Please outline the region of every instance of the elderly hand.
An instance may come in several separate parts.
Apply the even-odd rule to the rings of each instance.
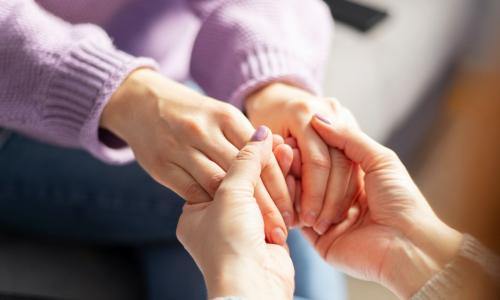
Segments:
[[[250,96],[246,102],[246,111],[250,120],[255,126],[266,125],[275,133],[280,134],[285,138],[291,138],[297,142],[297,148],[295,161],[301,161],[300,169],[292,173],[299,178],[295,199],[296,209],[300,215],[300,221],[306,226],[312,226],[317,233],[321,234],[327,231],[331,225],[339,223],[345,216],[347,210],[359,192],[362,175],[358,167],[345,158],[344,154],[336,149],[328,147],[310,125],[311,118],[317,113],[338,119],[343,119],[354,127],[358,126],[355,121],[335,100],[318,98],[300,89],[281,83],[273,83]],[[284,214],[284,218],[292,218],[294,212],[290,211]],[[295,224],[299,220],[295,219]]]
[[[252,125],[240,111],[228,104],[212,99],[174,82],[149,69],[140,69],[133,72],[114,94],[104,109],[101,120],[101,126],[110,130],[130,145],[138,162],[155,180],[174,191],[190,203],[199,203],[211,201],[219,185],[234,158],[250,137],[254,130]],[[274,157],[270,157],[268,165],[262,173],[256,189],[257,201],[264,217],[266,237],[271,241],[281,244],[285,242],[287,228],[277,206],[284,209],[292,205],[284,178],[279,166]],[[282,231],[277,240],[270,235],[278,229]]]
[[[375,142],[358,129],[336,120],[315,117],[311,124],[323,140],[331,147],[339,149],[353,162],[360,165],[365,174],[362,191],[355,204],[349,209],[347,218],[341,223],[332,228],[322,235],[317,235],[312,229],[303,229],[306,235],[323,258],[340,269],[355,277],[380,283],[388,287],[400,297],[409,298],[434,274],[440,271],[457,253],[463,236],[439,220],[394,152]]]
[[[204,276],[210,298],[225,296],[241,296],[247,299],[292,299],[294,286],[294,270],[289,254],[283,246],[265,243],[263,218],[254,197],[254,191],[258,184],[261,171],[267,168],[272,158],[272,139],[268,128],[259,127],[249,143],[241,150],[218,189],[212,202],[197,204],[186,204],[178,224],[177,233],[178,238],[194,259]]]

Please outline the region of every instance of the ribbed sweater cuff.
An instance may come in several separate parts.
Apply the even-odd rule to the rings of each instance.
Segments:
[[[146,58],[136,58],[117,50],[111,44],[94,43],[90,41],[85,41],[71,48],[68,54],[64,56],[53,74],[46,92],[46,100],[43,106],[43,124],[46,129],[53,132],[68,146],[84,148],[96,157],[108,163],[120,164],[133,160],[133,152],[127,147],[116,149],[109,147],[98,138],[99,120],[105,105],[113,93],[130,72],[141,67],[157,68],[155,62]]]
[[[274,82],[285,82],[308,91],[316,95],[321,95],[321,89],[319,81],[307,63],[304,62],[298,57],[291,52],[288,52],[281,49],[263,48],[259,49],[254,49],[241,56],[241,61],[237,63],[238,69],[233,80],[233,86],[225,86],[233,92],[229,99],[232,104],[240,108],[244,106],[244,101],[251,93],[268,84]]]
[[[484,246],[471,235],[465,234],[462,241],[458,255],[453,261],[446,265],[444,269],[435,275],[414,295],[409,300],[413,300],[454,299],[457,294],[460,293],[467,280],[471,280],[468,276],[478,270],[489,277],[498,285],[500,284],[500,258]]]

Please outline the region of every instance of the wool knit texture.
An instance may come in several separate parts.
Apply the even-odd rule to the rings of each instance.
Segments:
[[[114,149],[99,139],[98,134],[100,115],[110,97],[129,73],[140,67],[154,68],[170,78],[179,81],[195,80],[207,95],[241,107],[246,96],[260,87],[274,81],[286,81],[319,95],[323,67],[327,57],[333,24],[327,7],[319,0],[71,0],[5,0],[0,2],[0,126],[20,132],[46,142],[62,146],[85,149],[98,158],[108,163],[124,164],[134,159],[129,147]]]

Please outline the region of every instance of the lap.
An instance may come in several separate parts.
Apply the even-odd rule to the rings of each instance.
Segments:
[[[98,161],[85,152],[78,150],[66,149],[44,144],[14,133],[0,151],[0,223],[4,228],[27,233],[58,238],[85,240],[96,242],[131,243],[153,242],[175,239],[175,230],[183,202],[176,194],[156,183],[135,163],[122,166],[111,166]]]
[[[147,289],[150,293],[148,299],[154,300],[158,299],[206,299],[206,291],[202,275],[189,255],[177,241],[164,245],[154,245],[145,247],[140,250],[142,263],[147,274],[151,275],[147,283]],[[302,299],[326,300],[346,298],[344,276],[325,263],[309,245],[298,231],[292,230],[289,236],[288,242],[295,269],[295,300]]]
[[[83,151],[66,149],[45,144],[14,134],[0,150],[0,227],[38,236],[114,244],[137,245],[145,269],[150,299],[205,299],[205,290],[201,274],[188,254],[175,238],[175,230],[183,202],[177,195],[156,183],[135,163],[123,166],[110,166],[98,161]],[[297,232],[292,231],[289,240],[291,254],[296,270],[296,295],[310,299],[341,299],[346,298],[342,275],[324,263]]]

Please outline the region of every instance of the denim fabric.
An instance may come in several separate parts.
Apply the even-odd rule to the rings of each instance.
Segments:
[[[40,143],[13,133],[0,150],[0,228],[40,237],[90,242],[116,246],[132,246],[136,248],[145,271],[148,299],[205,299],[206,295],[202,277],[194,263],[175,237],[175,228],[184,202],[172,192],[156,183],[135,163],[118,167],[103,164],[82,151],[60,148]],[[344,299],[345,295],[343,277],[325,264],[296,232],[291,232],[289,241],[292,258],[296,267],[296,295],[310,299]]]

